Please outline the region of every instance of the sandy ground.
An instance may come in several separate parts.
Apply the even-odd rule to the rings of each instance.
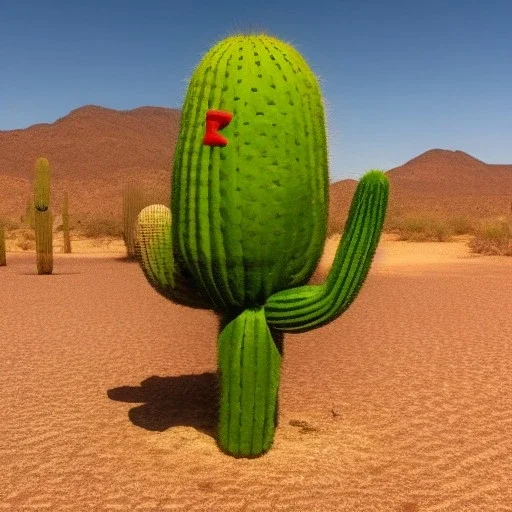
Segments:
[[[280,392],[279,423],[273,448],[258,460],[235,459],[221,452],[215,441],[216,409],[216,340],[218,320],[214,313],[178,306],[164,299],[147,284],[137,264],[124,261],[121,254],[89,256],[55,254],[53,276],[36,276],[34,253],[8,253],[8,266],[0,268],[0,341],[2,348],[0,379],[3,401],[0,416],[0,510],[99,511],[148,511],[439,512],[503,512],[512,510],[512,350],[511,296],[512,258],[471,256],[462,242],[432,244],[382,240],[367,280],[355,302],[340,318],[325,327],[306,333],[285,336]],[[329,242],[315,280],[323,279],[336,246]]]
[[[423,243],[404,241],[398,241],[397,235],[389,234],[383,234],[379,243],[372,265],[372,271],[403,274],[404,273],[421,275],[438,265],[458,264],[458,268],[472,267],[476,265],[500,263],[506,266],[512,264],[512,258],[500,256],[485,256],[471,252],[467,244],[470,239],[467,235],[455,236],[451,242],[433,242]],[[323,254],[313,278],[314,282],[321,282],[330,268],[340,241],[340,236],[335,236],[327,240]]]

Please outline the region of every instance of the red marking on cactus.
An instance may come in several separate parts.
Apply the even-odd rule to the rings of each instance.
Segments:
[[[203,144],[213,146],[227,146],[228,140],[219,133],[218,130],[223,128],[231,122],[233,114],[227,111],[215,110],[209,110],[206,114],[206,132],[203,140]]]

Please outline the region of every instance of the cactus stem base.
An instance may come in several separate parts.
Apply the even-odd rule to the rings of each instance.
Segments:
[[[235,457],[258,457],[269,449],[273,442],[277,420],[278,391],[280,374],[281,355],[273,335],[267,324],[263,308],[251,308],[244,311],[226,324],[219,334],[218,354],[220,393],[220,404],[218,434],[218,441],[222,450]]]

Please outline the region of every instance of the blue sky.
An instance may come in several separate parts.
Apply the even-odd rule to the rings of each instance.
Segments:
[[[279,0],[194,2],[111,0],[79,2],[55,0],[48,2],[27,0],[4,2],[0,15],[0,130],[24,128],[37,123],[52,122],[86,103],[123,110],[148,105],[180,108],[191,72],[212,44],[238,30],[264,30],[296,46],[319,78],[327,106],[331,181],[347,178],[358,179],[366,169],[390,169],[431,148],[462,150],[489,163],[512,163],[512,0],[451,0],[407,1],[389,0],[315,1]]]

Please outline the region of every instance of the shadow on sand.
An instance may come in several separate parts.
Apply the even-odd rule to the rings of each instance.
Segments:
[[[44,274],[40,275],[43,276],[47,275],[49,276],[68,275],[74,275],[83,274],[83,272],[53,272],[53,270],[51,274]],[[36,270],[32,272],[19,272],[18,275],[22,275],[31,276],[39,275]]]
[[[219,397],[218,379],[216,373],[205,373],[170,377],[153,376],[142,381],[140,386],[123,386],[108,390],[107,394],[110,399],[128,403],[142,403],[142,405],[130,409],[128,414],[129,418],[134,425],[153,431],[164,431],[171,427],[178,426],[190,426],[216,439],[216,429],[218,418],[218,407]]]
[[[126,263],[139,264],[137,258],[133,258],[126,256],[114,256],[112,259],[117,262]]]

